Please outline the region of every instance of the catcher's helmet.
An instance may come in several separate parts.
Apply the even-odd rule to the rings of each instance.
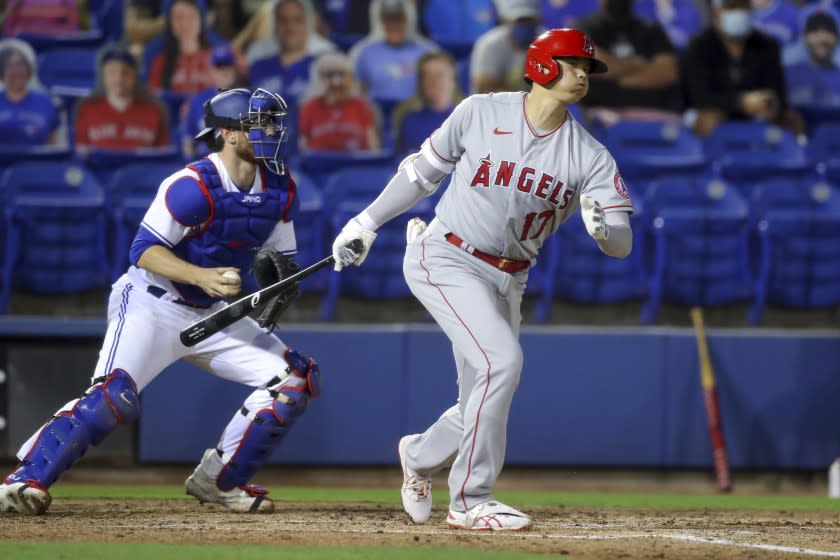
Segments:
[[[590,59],[592,63],[590,73],[603,73],[607,71],[607,64],[595,58],[593,43],[585,33],[575,29],[562,28],[564,29],[551,29],[539,35],[531,44],[526,53],[524,73],[526,81],[546,85],[562,75],[562,70],[555,58],[573,57]],[[545,74],[543,70],[549,71]]]
[[[236,88],[219,92],[204,104],[204,128],[194,139],[203,140],[214,134],[217,129],[225,128],[247,132],[249,140],[253,148],[255,157],[263,162],[270,171],[280,174],[284,174],[282,147],[286,140],[287,129],[283,121],[289,110],[284,99],[279,95],[260,88],[252,92],[245,88]]]

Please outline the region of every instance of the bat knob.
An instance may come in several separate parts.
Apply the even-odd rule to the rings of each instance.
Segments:
[[[364,251],[364,244],[362,240],[357,238],[358,239],[354,239],[347,244],[347,247],[355,253],[360,254]]]

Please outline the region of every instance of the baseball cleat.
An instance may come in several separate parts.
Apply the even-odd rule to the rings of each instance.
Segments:
[[[497,501],[489,501],[471,508],[468,512],[460,512],[450,509],[447,519],[448,526],[458,529],[477,531],[529,531],[532,526],[532,521],[526,514]]]
[[[404,480],[401,490],[403,508],[413,522],[418,524],[425,523],[430,518],[432,507],[432,496],[431,492],[432,484],[430,476],[422,477],[410,471],[406,465],[405,458],[405,446],[409,438],[415,436],[405,436],[399,441],[398,451],[404,476]]]
[[[273,501],[267,497],[268,491],[261,487],[254,485],[246,485],[237,487],[227,491],[219,489],[216,483],[216,476],[209,476],[202,467],[208,461],[208,453],[218,457],[215,450],[209,449],[200,463],[186,481],[186,493],[198,499],[201,504],[208,503],[217,503],[234,512],[241,513],[271,513],[275,510]]]
[[[15,512],[27,515],[41,515],[45,513],[51,504],[52,499],[48,491],[34,482],[4,484],[0,485],[0,512]]]

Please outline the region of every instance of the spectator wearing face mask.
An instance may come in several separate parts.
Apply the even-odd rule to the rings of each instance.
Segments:
[[[663,27],[657,22],[643,20],[633,15],[633,0],[600,0],[599,11],[579,22],[580,29],[588,34],[596,48],[596,57],[608,64],[609,72],[591,76],[589,93],[582,101],[589,119],[605,126],[621,119],[632,118],[679,119],[683,106],[679,85],[679,68],[676,52]]]
[[[533,40],[541,31],[539,6],[537,0],[496,0],[496,7],[501,23],[480,36],[472,50],[470,61],[470,85],[473,93],[484,93],[506,91],[521,91],[524,86],[522,76],[526,51]]]
[[[807,60],[785,67],[785,72],[790,103],[793,107],[809,106],[840,107],[840,69],[834,61],[838,43],[838,23],[827,11],[818,10],[811,13],[805,23],[803,31],[803,40],[808,56]]]
[[[686,92],[695,115],[694,128],[698,134],[707,135],[722,121],[746,119],[781,124],[798,133],[803,132],[804,126],[800,115],[788,108],[787,93],[779,46],[775,39],[754,29],[750,0],[713,0],[713,24],[692,39],[686,50]]]

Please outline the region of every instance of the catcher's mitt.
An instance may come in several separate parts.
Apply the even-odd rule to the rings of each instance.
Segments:
[[[272,249],[262,247],[256,254],[253,265],[253,272],[258,285],[261,288],[271,285],[298,272],[301,268],[290,258]],[[258,324],[263,328],[267,328],[272,331],[282,315],[300,294],[298,283],[294,283],[287,289],[267,301],[261,309],[257,317]]]

